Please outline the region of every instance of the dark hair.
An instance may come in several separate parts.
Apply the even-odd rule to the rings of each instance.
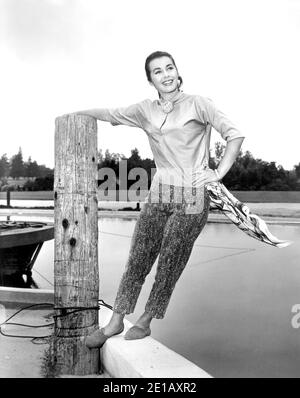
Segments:
[[[152,60],[166,56],[170,58],[172,61],[178,72],[178,69],[175,62],[173,57],[169,53],[162,51],[157,51],[152,53],[146,58],[145,65],[145,69],[147,78],[149,82],[152,82],[151,77],[151,72],[149,68],[149,65]],[[178,88],[180,88],[182,86],[183,82],[183,80],[181,76],[178,76],[179,84]]]

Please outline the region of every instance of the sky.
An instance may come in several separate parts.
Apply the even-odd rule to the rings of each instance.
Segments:
[[[156,49],[172,53],[184,83],[183,92],[209,97],[247,136],[241,149],[250,151],[254,157],[270,161],[289,169],[300,162],[299,114],[300,86],[300,0],[59,0],[0,0],[0,52],[1,56],[0,77],[0,156],[6,153],[9,158],[22,148],[24,161],[30,156],[40,164],[54,168],[54,121],[57,116],[84,109],[126,106],[146,98],[157,99],[157,92],[147,81],[144,69],[145,58]],[[131,150],[136,147],[143,158],[152,156],[146,134],[140,129],[98,122],[98,148],[130,156]],[[214,130],[211,143],[222,140],[219,134]]]

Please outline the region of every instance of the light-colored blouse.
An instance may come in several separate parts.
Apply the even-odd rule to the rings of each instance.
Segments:
[[[159,182],[166,184],[171,184],[179,186],[197,187],[198,172],[208,166],[211,131],[212,127],[221,134],[223,139],[228,141],[244,136],[227,117],[224,113],[217,109],[213,102],[208,98],[197,95],[190,95],[179,91],[172,101],[174,106],[173,110],[167,114],[163,112],[159,100],[145,100],[127,107],[108,109],[103,108],[98,109],[97,118],[103,121],[109,122],[113,125],[125,125],[133,127],[138,127],[145,131],[149,140],[157,170],[152,182],[151,188]]]

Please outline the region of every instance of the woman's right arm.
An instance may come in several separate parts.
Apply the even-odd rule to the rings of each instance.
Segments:
[[[85,110],[74,112],[73,114],[81,115],[85,115],[93,117],[99,120],[101,120],[105,121],[105,109],[97,108],[93,109]]]
[[[133,127],[138,127],[143,128],[145,120],[145,109],[147,100],[141,102],[127,107],[113,108],[98,108],[74,112],[74,114],[91,116],[99,120],[109,122],[114,126],[117,125],[125,125]]]

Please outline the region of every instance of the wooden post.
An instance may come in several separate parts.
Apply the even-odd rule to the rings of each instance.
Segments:
[[[10,207],[10,190],[9,189],[5,192],[7,192],[6,197],[7,195],[7,207]]]
[[[54,361],[60,374],[85,375],[99,373],[99,349],[88,349],[85,345],[84,341],[87,335],[98,329],[98,307],[99,289],[98,260],[98,222],[97,213],[98,205],[96,193],[97,185],[97,124],[96,119],[86,116],[71,114],[56,118],[55,139],[54,215],[55,221],[54,295],[55,315],[55,323],[53,349]]]

